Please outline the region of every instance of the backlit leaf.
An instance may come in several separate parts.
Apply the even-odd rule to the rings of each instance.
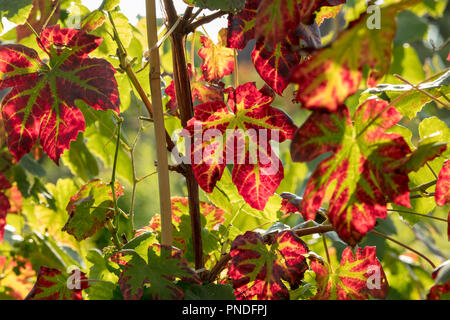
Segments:
[[[228,16],[228,20],[227,47],[241,50],[244,49],[248,42],[255,37],[255,25],[257,10],[261,0],[248,0],[245,4],[245,8],[236,14],[231,14]]]
[[[372,86],[389,71],[392,44],[396,31],[395,16],[400,6],[394,5],[381,9],[380,28],[369,29],[367,25],[368,16],[364,14],[357,20],[351,23],[348,29],[340,34],[330,47],[320,50],[310,58],[301,63],[291,74],[291,81],[299,85],[295,101],[301,102],[304,108],[312,109],[319,108],[334,112],[345,99],[356,92],[358,88],[363,75],[363,67],[367,66],[370,70],[368,82]]]
[[[114,218],[114,206],[111,186],[99,180],[94,180],[82,186],[77,194],[71,197],[66,209],[69,215],[69,219],[63,228],[63,230],[74,236],[79,241],[83,240],[93,235],[105,225],[108,219]],[[123,189],[119,182],[116,182],[115,189],[115,193],[116,199],[123,194]]]
[[[183,291],[173,282],[177,278],[189,283],[200,284],[200,280],[197,275],[188,266],[185,260],[181,256],[180,250],[162,248],[158,245],[153,245],[148,248],[148,254],[147,259],[144,259],[135,252],[130,250],[123,253],[132,257],[126,264],[119,278],[119,284],[125,300],[137,300],[141,298],[144,290],[144,286],[147,284],[151,300],[165,300],[169,299],[176,300],[182,299],[184,295]]]
[[[49,268],[43,266],[39,270],[36,282],[34,286],[26,298],[26,300],[83,300],[82,295],[82,290],[88,287],[87,279],[84,273],[80,271],[74,270],[71,275],[64,273],[57,269]],[[71,282],[70,281],[69,277],[73,276],[76,278],[76,272],[79,272],[79,279],[75,279],[75,283]],[[74,289],[69,289],[68,283],[74,285]]]
[[[448,203],[450,203],[450,162],[448,159],[444,164],[440,172],[439,173],[438,179],[436,185],[435,197],[437,205],[442,206]]]
[[[289,292],[283,280],[290,284],[291,289],[296,289],[301,282],[303,275],[307,268],[306,260],[304,256],[309,250],[305,243],[291,231],[282,232],[276,236],[275,243],[268,247],[259,233],[249,231],[242,235],[238,236],[232,243],[230,254],[232,258],[229,270],[229,275],[233,282],[236,298],[239,300],[249,300],[253,299],[270,300],[278,300],[289,299]]]
[[[216,44],[207,37],[201,36],[200,41],[203,46],[198,53],[202,60],[201,68],[202,68],[204,79],[211,82],[217,80],[221,80],[225,76],[231,74],[234,70],[234,53],[233,49],[228,48],[219,42],[220,43]]]
[[[265,45],[272,48],[285,39],[293,29],[296,29],[300,22],[300,12],[298,2],[297,0],[262,0],[259,6],[255,24],[255,39],[264,41]]]
[[[43,63],[34,50],[20,45],[0,45],[0,88],[14,87],[2,100],[2,115],[8,135],[8,148],[17,160],[30,151],[32,147],[38,138],[44,150],[54,162],[58,163],[61,155],[68,148],[71,141],[76,139],[79,132],[85,130],[85,121],[82,113],[75,105],[75,100],[80,99],[84,101],[92,108],[102,110],[111,109],[119,113],[119,99],[116,81],[114,77],[115,70],[106,60],[89,58],[88,54],[97,48],[102,39],[74,29],[60,29],[58,25],[44,29],[40,37],[40,41],[45,49],[50,52],[50,60],[48,65]]]
[[[372,296],[373,298],[382,299],[386,298],[389,288],[388,282],[382,267],[376,256],[376,247],[365,247],[364,249],[358,248],[354,255],[350,247],[343,250],[340,266],[332,270],[326,262],[316,256],[311,256],[310,268],[316,273],[317,293],[313,299],[328,300],[365,300]]]
[[[359,242],[363,236],[375,226],[376,218],[386,219],[386,205],[388,201],[403,206],[410,207],[408,181],[408,172],[402,162],[412,152],[401,135],[394,133],[388,133],[384,131],[395,125],[402,117],[397,111],[386,102],[372,99],[360,106],[353,117],[353,124],[346,106],[341,106],[335,114],[316,110],[296,133],[291,146],[291,154],[294,161],[309,161],[326,152],[334,153],[318,165],[307,184],[300,210],[307,219],[313,220],[324,201],[326,191],[332,192],[328,207],[328,217],[341,238],[352,246]],[[335,180],[337,184],[331,189],[330,184]]]
[[[254,83],[245,83],[229,94],[228,101],[228,106],[221,102],[214,102],[202,104],[195,107],[195,117],[188,122],[186,129],[192,137],[197,137],[191,147],[191,160],[195,176],[201,188],[208,193],[212,192],[216,183],[221,177],[227,163],[234,164],[232,178],[240,194],[253,208],[262,210],[279,185],[284,175],[282,164],[270,146],[269,141],[275,139],[279,143],[291,138],[296,128],[291,119],[283,112],[270,106],[273,99],[264,88],[258,91]],[[198,139],[199,135],[204,139]]]

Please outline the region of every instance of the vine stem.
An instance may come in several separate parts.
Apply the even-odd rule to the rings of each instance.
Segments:
[[[164,113],[162,101],[161,86],[160,63],[159,50],[155,49],[150,51],[150,71],[149,76],[150,82],[151,96],[153,107],[153,117],[157,151],[159,191],[161,223],[161,245],[171,247],[172,245],[172,219],[169,176],[168,161],[168,157],[166,149],[166,133],[164,121]],[[158,41],[157,31],[156,8],[154,0],[146,0],[146,20],[147,26],[148,44],[151,49]]]
[[[430,187],[436,184],[437,182],[437,180],[434,180],[427,183],[422,184],[411,189],[410,188],[410,192],[424,191]]]
[[[421,257],[431,265],[434,270],[436,268],[435,264],[428,258],[424,255],[416,250],[404,244],[399,241],[392,238],[386,235],[374,230],[372,230],[371,233],[378,236],[386,239],[391,241],[404,248],[416,254]]]
[[[117,206],[117,202],[115,188],[116,177],[116,173],[118,154],[119,149],[121,132],[121,128],[123,120],[123,118],[117,117],[117,124],[118,130],[116,144],[112,172],[111,179],[110,183],[113,201],[114,209],[114,211],[117,223],[118,223],[118,218],[117,218],[119,211]]]
[[[431,216],[424,214],[417,213],[412,211],[403,210],[391,209],[386,210],[392,212],[397,212],[410,214],[419,216],[423,217],[440,221],[447,222],[447,220],[446,219],[433,216]]]
[[[184,32],[187,21],[183,20],[171,35],[172,53],[173,60],[174,80],[176,96],[180,112],[181,123],[184,128],[187,123],[194,115],[191,89],[189,77],[186,65],[186,59],[183,44],[183,39],[187,33]],[[185,175],[187,188],[188,192],[189,210],[191,222],[192,236],[194,255],[195,269],[200,270],[204,268],[202,239],[201,232],[202,232],[200,214],[199,187],[194,175],[191,165],[186,165],[186,170]],[[164,7],[168,20],[169,28],[173,26],[179,18],[172,0],[164,0]],[[203,277],[204,272],[199,275]]]
[[[331,273],[333,273],[332,264],[331,266],[331,261],[330,257],[327,243],[325,233],[322,233],[322,238],[325,251],[328,264],[331,271]]]

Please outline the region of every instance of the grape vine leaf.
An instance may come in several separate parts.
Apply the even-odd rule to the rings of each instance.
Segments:
[[[364,300],[369,299],[369,295],[378,299],[385,299],[388,293],[389,287],[385,273],[379,261],[376,256],[376,247],[357,248],[355,255],[348,246],[343,252],[341,257],[340,266],[332,270],[326,262],[319,257],[312,255],[309,256],[310,260],[310,267],[316,274],[317,291],[316,296],[312,299],[321,300]]]
[[[151,299],[165,300],[169,299],[174,300],[182,299],[184,295],[183,291],[174,283],[175,278],[181,279],[182,281],[197,284],[202,283],[196,273],[188,267],[187,263],[181,256],[181,251],[163,247],[161,251],[161,246],[157,245],[153,245],[148,248],[148,255],[146,260],[132,250],[123,250],[124,255],[132,257],[126,264],[119,278],[119,284],[125,300],[138,300],[142,297],[144,289],[144,285],[149,284],[148,290]]]
[[[201,68],[203,73],[203,76],[206,81],[212,82],[217,80],[221,80],[224,76],[229,75],[234,71],[234,50],[226,47],[224,42],[227,40],[219,33],[219,41],[216,45],[212,40],[204,36],[200,36],[200,41],[203,46],[198,52],[198,54],[202,60]]]
[[[21,257],[16,257],[8,260],[6,256],[0,256],[0,270],[2,270],[2,287],[7,288],[6,293],[7,295],[16,300],[23,300],[31,289],[33,285],[32,282],[36,275],[29,260]]]
[[[419,111],[423,108],[423,106],[432,101],[432,98],[409,85],[403,85],[379,84],[378,86],[368,89],[361,94],[360,101],[364,100],[373,95],[392,102],[399,112],[410,119],[414,118]],[[417,88],[433,96],[444,103],[446,102],[445,97],[446,94],[450,93],[450,71],[447,71],[436,74],[428,80],[417,85]]]
[[[222,102],[212,102],[199,105],[194,108],[195,116],[188,123],[185,129],[195,139],[191,146],[191,161],[195,177],[202,189],[209,193],[213,191],[215,185],[222,175],[227,163],[234,163],[232,179],[237,188],[239,193],[251,207],[262,210],[279,185],[284,176],[282,164],[272,149],[268,142],[275,139],[280,143],[292,137],[296,127],[288,116],[280,110],[272,107],[273,96],[268,93],[265,87],[258,91],[254,83],[245,83],[229,93],[228,100],[228,106]]]
[[[448,203],[450,203],[450,160],[445,160],[444,164],[439,173],[438,178],[436,185],[435,197],[436,203],[437,205],[442,206]]]
[[[214,101],[224,101],[224,90],[225,84],[222,82],[213,81],[215,82],[206,82],[203,76],[198,75],[195,70],[193,72],[191,64],[188,64],[188,72],[190,79],[191,89],[192,95],[192,99],[194,106],[203,103]],[[165,92],[170,98],[166,105],[166,109],[167,109],[173,112],[177,109],[177,101],[174,81],[172,80],[170,84],[165,88]]]
[[[341,33],[331,46],[321,49],[310,58],[305,60],[292,71],[290,81],[299,85],[295,100],[301,103],[304,108],[311,109],[325,109],[329,111],[335,111],[344,101],[348,97],[356,92],[358,88],[363,75],[363,66],[370,68],[368,83],[372,86],[384,76],[389,70],[392,51],[392,42],[396,33],[396,21],[395,17],[398,11],[404,8],[411,1],[405,0],[404,2],[381,8],[380,19],[380,28],[369,29],[367,25],[368,14],[364,14],[357,20],[352,22],[347,30]]]
[[[17,24],[23,24],[27,19],[33,7],[33,0],[0,0],[0,8],[2,8],[0,15],[0,33],[4,32],[3,31],[2,18],[6,18],[11,22]]]
[[[276,46],[280,42],[284,40],[289,35],[292,30],[296,29],[300,22],[300,9],[297,0],[261,0],[259,5],[255,23],[255,38],[258,40],[262,40],[267,46],[272,47]]]
[[[255,25],[257,10],[261,0],[248,0],[246,3],[244,8],[239,12],[235,14],[231,14],[228,16],[227,47],[241,50],[244,49],[247,44],[250,40],[254,39],[255,35]]]
[[[2,115],[8,135],[8,148],[17,160],[30,151],[38,138],[44,150],[54,162],[58,164],[61,154],[68,148],[72,140],[76,140],[78,133],[85,130],[85,121],[82,113],[75,105],[75,100],[79,99],[84,101],[92,108],[99,110],[111,109],[119,113],[120,100],[114,75],[115,71],[111,64],[105,60],[89,58],[88,54],[99,46],[102,39],[75,29],[62,29],[57,25],[42,30],[38,44],[50,54],[49,65],[42,62],[35,50],[18,44],[0,45],[0,89],[12,87],[11,91],[5,96],[2,102]]]
[[[87,289],[88,285],[87,278],[83,272],[75,270],[69,275],[64,273],[57,269],[41,266],[38,272],[37,279],[34,286],[25,299],[26,300],[83,300],[82,295],[82,290]],[[74,276],[76,272],[79,272],[79,279],[72,279],[76,282],[70,284],[74,285],[74,289],[69,289],[68,283],[71,283],[69,277]]]
[[[335,6],[325,6],[320,8],[316,13],[316,17],[315,19],[316,23],[320,26],[323,22],[325,19],[336,18],[339,13],[342,7],[342,4],[339,4]],[[342,3],[346,1],[341,1]]]
[[[386,219],[387,201],[410,208],[408,181],[408,161],[415,158],[416,154],[423,153],[420,147],[413,153],[401,134],[384,132],[395,125],[403,117],[384,100],[370,99],[357,109],[352,121],[347,107],[343,105],[334,113],[323,111],[315,111],[297,131],[291,145],[291,154],[294,161],[307,162],[326,152],[334,152],[331,156],[322,161],[316,168],[307,184],[300,210],[307,220],[313,220],[325,199],[326,192],[330,193],[328,217],[335,228],[340,238],[352,246],[358,243],[367,232],[374,228],[377,218]],[[439,154],[429,154],[427,160],[432,159]],[[337,184],[329,189],[334,180]]]
[[[261,40],[258,41],[251,55],[255,68],[261,77],[277,94],[281,95],[288,85],[290,72],[300,61],[301,56],[291,49],[291,47],[300,45],[300,38],[296,36],[290,36],[271,47],[267,45],[265,41]]]
[[[309,250],[306,244],[291,231],[286,231],[282,232],[277,235],[273,244],[268,248],[264,242],[263,238],[259,233],[248,231],[244,235],[240,235],[233,241],[230,252],[231,258],[231,264],[229,268],[229,275],[233,282],[236,298],[239,300],[249,300],[253,299],[270,300],[278,300],[289,299],[289,292],[284,282],[285,281],[290,284],[291,289],[297,288],[301,282],[304,274],[308,267],[304,256]]]
[[[11,186],[11,185],[7,178],[0,171],[0,242],[3,241],[4,234],[4,230],[6,226],[6,218],[7,214],[10,209],[10,203],[9,198],[2,192],[4,191],[12,187]]]
[[[450,260],[447,260],[439,266],[433,271],[432,276],[435,281],[434,285],[430,289],[430,290],[427,296],[427,300],[450,300]]]
[[[281,95],[289,82],[290,71],[300,62],[300,55],[293,49],[300,46],[300,39],[304,41],[307,46],[316,47],[320,45],[320,39],[318,26],[316,24],[308,25],[301,24],[299,20],[295,23],[291,23],[282,27],[283,31],[272,36],[280,40],[272,42],[267,41],[265,36],[261,36],[255,35],[255,29],[258,30],[258,26],[263,25],[260,29],[267,28],[266,32],[271,32],[272,29],[270,24],[266,25],[257,19],[262,19],[260,14],[258,14],[260,6],[267,5],[269,11],[273,9],[277,9],[277,17],[284,9],[277,7],[283,4],[278,1],[268,3],[271,1],[251,0],[246,3],[246,7],[236,15],[230,14],[228,18],[228,23],[227,46],[230,48],[242,49],[247,45],[248,41],[256,37],[257,40],[256,45],[251,55],[253,62],[258,73],[261,77],[277,94]],[[288,1],[291,6],[295,4],[291,9],[298,14],[298,5],[296,1]],[[282,24],[284,20],[276,20]]]
[[[72,196],[66,208],[69,215],[68,220],[62,230],[67,232],[75,237],[79,241],[83,240],[95,234],[98,230],[102,229],[108,220],[114,218],[114,205],[111,186],[98,179],[90,182],[82,186],[76,195]],[[115,198],[118,199],[123,194],[123,189],[119,182],[115,182]]]

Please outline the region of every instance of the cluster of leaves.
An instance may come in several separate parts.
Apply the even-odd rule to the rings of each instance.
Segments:
[[[207,271],[196,270],[191,207],[198,199],[172,197],[173,247],[161,246],[161,218],[157,213],[139,229],[134,228],[134,216],[148,210],[134,206],[137,183],[143,180],[136,177],[135,148],[140,134],[147,129],[141,122],[134,145],[121,130],[129,106],[140,107],[148,98],[138,94],[150,91],[148,85],[145,19],[133,27],[120,11],[119,0],[105,0],[97,10],[89,11],[78,1],[4,1],[0,15],[19,25],[1,37],[0,52],[0,90],[5,90],[1,104],[0,135],[0,252],[9,254],[0,256],[0,298],[68,300],[93,299],[384,299],[399,293],[397,285],[388,290],[398,272],[403,282],[405,273],[424,272],[427,299],[449,299],[450,285],[448,256],[426,238],[420,223],[409,229],[443,263],[432,271],[413,260],[426,257],[415,250],[405,253],[374,240],[371,236],[402,235],[389,212],[397,211],[407,223],[414,225],[420,217],[444,221],[450,242],[450,212],[447,219],[435,216],[442,206],[447,213],[450,195],[449,129],[443,116],[419,120],[418,114],[434,103],[447,112],[450,72],[443,68],[422,76],[398,85],[392,75],[399,70],[397,48],[417,58],[407,45],[393,46],[398,43],[397,17],[406,12],[440,14],[446,7],[416,0],[389,0],[377,7],[378,28],[369,27],[372,18],[363,1],[328,0],[239,0],[231,1],[185,0],[190,5],[228,15],[228,28],[220,31],[217,43],[202,34],[196,43],[195,31],[191,43],[191,63],[177,71],[190,79],[193,114],[183,132],[188,162],[176,169],[187,177],[184,165],[190,165],[197,183],[204,192],[199,204],[203,261]],[[174,79],[165,89],[166,131],[181,129],[179,100],[185,92],[177,92]],[[240,84],[237,65],[239,51],[251,46],[251,63],[260,78]],[[45,184],[44,153],[58,166],[61,160],[75,177]],[[162,56],[163,80],[170,79],[171,67],[171,50]],[[286,100],[293,100],[304,119],[289,118]],[[113,167],[110,182],[100,179],[102,167]],[[273,144],[290,140],[290,151],[280,152]],[[325,36],[321,33],[334,22],[335,29]],[[419,138],[401,124],[415,127]],[[385,268],[390,258],[396,268]],[[73,29],[71,18],[81,22]],[[323,242],[311,235],[321,233]],[[129,208],[123,202],[131,196]],[[387,79],[394,84],[379,84]],[[334,244],[328,248],[327,238]]]

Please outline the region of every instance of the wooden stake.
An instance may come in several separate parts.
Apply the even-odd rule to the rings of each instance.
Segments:
[[[164,114],[162,100],[160,74],[160,60],[158,47],[150,52],[150,79],[151,97],[153,108],[153,116],[157,150],[157,165],[159,184],[160,212],[161,218],[161,244],[165,246],[172,246],[172,219],[171,208],[170,189],[167,151],[166,146],[166,134],[164,122]],[[157,32],[157,25],[155,0],[146,0],[146,16],[148,40],[148,44],[149,48],[153,48],[158,41]]]

